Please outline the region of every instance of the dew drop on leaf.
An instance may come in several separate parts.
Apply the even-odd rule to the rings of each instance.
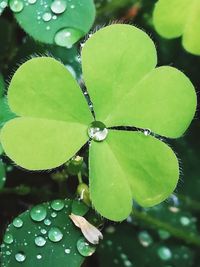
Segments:
[[[77,248],[79,252],[82,256],[86,257],[90,256],[95,252],[96,248],[95,246],[89,244],[84,238],[80,238],[77,242]]]
[[[54,40],[57,45],[68,48],[71,48],[83,35],[82,31],[78,30],[79,29],[69,28],[65,28],[60,30],[56,33]]]
[[[35,257],[38,259],[42,259],[42,255],[40,254],[39,254]]]
[[[36,0],[28,0],[28,3],[30,4],[34,4],[38,1]]]
[[[71,250],[69,249],[65,249],[65,253],[68,254],[70,254]]]
[[[31,215],[32,220],[37,221],[42,221],[46,218],[47,214],[47,212],[46,208],[42,205],[38,205],[34,207],[33,207],[30,212],[30,217]]]
[[[52,218],[54,218],[58,215],[57,214],[56,212],[52,212],[51,215]]]
[[[160,247],[158,250],[158,256],[161,257],[159,258],[163,260],[167,260],[171,259],[172,255],[172,253],[170,249],[166,247]]]
[[[51,221],[49,219],[45,219],[44,222],[44,224],[48,226],[51,225]]]
[[[42,247],[46,244],[46,240],[41,236],[37,236],[35,239],[35,244],[40,247]]]
[[[180,219],[181,224],[184,226],[188,226],[190,223],[190,219],[188,217],[184,216],[183,215]]]
[[[22,11],[24,7],[24,5],[22,1],[23,0],[10,0],[9,3],[10,8],[13,12],[17,13]]]
[[[15,257],[16,261],[20,262],[24,262],[26,258],[26,255],[22,252],[17,252],[19,253],[15,254]]]
[[[46,234],[47,233],[46,229],[41,229],[41,231],[40,231],[42,234]]]
[[[51,240],[53,242],[60,242],[58,241],[62,240],[63,236],[63,234],[60,229],[56,227],[53,227],[49,230],[48,235],[49,240]]]
[[[6,233],[3,239],[3,241],[7,244],[12,244],[14,240],[12,234]]]
[[[18,217],[13,220],[13,225],[17,228],[21,228],[23,226],[23,222],[22,219],[21,219]]]
[[[62,200],[54,200],[53,202],[52,200],[51,207],[52,209],[56,211],[59,211],[63,209],[64,207],[64,201]]]
[[[147,247],[153,243],[152,237],[151,237],[147,231],[143,231],[138,234],[138,238],[139,240],[142,245],[142,246]]]
[[[147,136],[151,135],[151,130],[149,129],[145,129],[144,131],[144,135]]]
[[[95,121],[91,123],[88,129],[88,135],[92,140],[97,141],[102,141],[106,139],[108,132],[107,128],[106,127],[102,122],[98,121]]]
[[[66,10],[67,6],[67,2],[63,0],[55,0],[51,5],[51,9],[53,13],[57,14],[61,14],[62,13]]]
[[[44,13],[42,17],[43,21],[47,22],[51,20],[52,18],[52,14],[48,12],[47,12],[45,13]]]

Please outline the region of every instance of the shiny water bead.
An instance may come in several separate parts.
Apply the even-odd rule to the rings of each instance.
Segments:
[[[65,253],[68,254],[70,254],[71,250],[69,249],[65,249]]]
[[[167,260],[171,259],[172,255],[172,253],[170,249],[166,247],[162,246],[164,247],[160,247],[158,250],[158,256],[163,260]]]
[[[46,229],[41,229],[41,231],[40,231],[42,234],[46,234],[47,233]]]
[[[13,12],[17,13],[22,11],[24,7],[23,1],[21,0],[10,0],[9,3],[10,8]]]
[[[88,135],[92,140],[100,142],[101,141],[105,140],[108,134],[108,130],[104,124],[101,122],[99,121],[95,121],[91,123],[88,129]]]
[[[3,241],[7,244],[12,244],[14,240],[12,234],[6,233],[4,236]]]
[[[70,48],[83,36],[83,32],[77,29],[71,28],[66,28],[59,30],[56,34],[54,40],[56,44],[63,47]]]
[[[52,18],[52,14],[48,12],[47,12],[45,13],[44,13],[42,17],[43,21],[47,22],[51,20]]]
[[[182,216],[180,219],[181,224],[185,226],[188,226],[190,223],[191,222],[189,218],[185,216]]]
[[[37,221],[42,221],[46,218],[47,214],[47,212],[46,208],[42,205],[38,205],[34,207],[33,207],[30,212],[30,218],[31,216],[32,220]]]
[[[64,201],[62,200],[55,200],[51,202],[51,208],[56,211],[59,211],[63,209],[65,204],[64,205]]]
[[[55,0],[51,5],[51,9],[53,13],[57,14],[61,14],[62,13],[66,10],[67,6],[67,2],[64,0]]]
[[[42,255],[40,254],[39,254],[35,257],[38,259],[42,259]]]
[[[144,135],[147,136],[151,135],[151,130],[149,129],[145,129],[144,131]]]
[[[38,1],[36,0],[28,0],[28,3],[30,4],[34,4]]]
[[[48,226],[51,225],[51,221],[49,219],[45,219],[44,222],[44,224]]]
[[[26,255],[22,252],[18,252],[20,253],[15,254],[15,257],[16,261],[20,262],[24,262],[26,258]]]
[[[53,218],[57,217],[57,213],[56,212],[52,212],[51,215],[52,219]]]
[[[40,247],[42,247],[46,244],[46,240],[41,236],[37,236],[35,239],[35,244]]]
[[[23,226],[23,222],[21,218],[18,217],[13,220],[13,225],[17,228],[21,228]]]
[[[56,227],[53,227],[49,230],[48,235],[49,240],[51,240],[53,242],[60,242],[58,241],[62,240],[63,236],[63,234],[60,229]]]
[[[147,231],[143,231],[139,233],[138,238],[141,244],[145,247],[147,247],[153,243],[152,237],[151,237]]]
[[[7,2],[6,1],[2,1],[0,4],[0,8],[4,9],[5,8],[7,7]]]
[[[84,238],[80,238],[77,243],[77,248],[79,252],[82,256],[86,257],[90,256],[95,252],[96,248],[95,246],[89,244]]]

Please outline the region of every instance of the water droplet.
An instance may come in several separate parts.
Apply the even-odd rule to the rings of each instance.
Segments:
[[[7,7],[7,2],[6,1],[2,1],[0,4],[0,8],[4,9],[5,8]],[[4,182],[6,179],[4,176],[3,178]]]
[[[52,16],[51,13],[47,12],[45,13],[44,13],[42,17],[43,21],[47,22],[51,20]]]
[[[40,254],[39,254],[35,257],[38,259],[42,259],[42,255]]]
[[[181,224],[185,226],[188,226],[190,223],[190,219],[188,217],[184,216],[183,215],[180,219]]]
[[[69,249],[65,249],[65,253],[68,254],[70,254],[71,250]]]
[[[67,2],[64,0],[55,0],[51,5],[51,9],[53,13],[57,14],[61,14],[62,13],[66,10],[67,6]]]
[[[7,244],[12,244],[14,240],[12,234],[6,233],[4,236],[3,241]]]
[[[35,239],[35,244],[40,247],[42,247],[46,244],[46,240],[41,236],[37,236]]]
[[[41,229],[41,231],[40,231],[42,234],[46,234],[47,233],[46,229]]]
[[[13,220],[13,225],[17,228],[21,228],[23,226],[23,222],[21,218],[18,217]]]
[[[63,234],[60,230],[60,229],[56,227],[52,227],[49,231],[48,234],[48,238],[53,242],[58,242],[63,238]]]
[[[145,247],[147,247],[153,243],[152,237],[151,237],[147,231],[143,231],[139,233],[138,238],[141,244]]]
[[[56,212],[52,212],[51,215],[52,219],[53,218],[57,217],[57,213]]]
[[[132,266],[132,264],[129,260],[125,260],[124,262],[124,266],[128,267]]]
[[[169,248],[165,247],[160,247],[158,250],[158,256],[163,260],[169,260],[172,256],[172,254]]]
[[[26,258],[25,254],[22,252],[18,252],[20,253],[15,254],[15,257],[16,261],[20,262],[24,262]]]
[[[77,243],[77,248],[80,254],[85,257],[90,256],[95,252],[96,248],[95,246],[89,244],[84,238],[80,238]]]
[[[48,226],[51,225],[51,221],[49,219],[45,219],[44,222],[44,224]]]
[[[55,200],[51,202],[51,206],[53,210],[58,211],[62,210],[63,209],[65,204],[63,200]]]
[[[42,221],[46,218],[47,214],[47,211],[45,207],[43,206],[45,205],[38,205],[34,207],[33,207],[30,212],[30,214],[31,218],[35,221]]]
[[[149,136],[151,134],[151,130],[149,129],[145,129],[144,131],[144,135],[147,136]]]
[[[10,0],[9,3],[10,8],[13,12],[17,13],[22,11],[24,7],[24,5],[22,1],[23,0]]]
[[[63,47],[70,48],[84,35],[83,32],[77,29],[69,28],[65,28],[60,30],[56,33],[56,34],[54,39],[56,44]]]
[[[28,0],[28,3],[30,4],[34,4],[38,1],[36,0]]]
[[[9,256],[11,255],[11,252],[10,251],[6,251],[6,255]]]
[[[95,141],[101,141],[105,140],[106,136],[107,138],[108,131],[106,127],[102,122],[98,121],[95,121],[91,123],[88,129],[88,134],[91,139]]]

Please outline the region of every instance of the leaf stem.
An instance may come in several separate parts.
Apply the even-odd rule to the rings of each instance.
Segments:
[[[78,178],[79,184],[83,183],[81,171],[80,171],[77,176]]]

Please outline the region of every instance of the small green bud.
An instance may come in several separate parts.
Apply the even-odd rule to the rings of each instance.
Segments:
[[[89,188],[87,184],[83,183],[82,183],[78,185],[77,189],[77,193],[80,198],[86,205],[91,206],[90,196],[89,192]]]

